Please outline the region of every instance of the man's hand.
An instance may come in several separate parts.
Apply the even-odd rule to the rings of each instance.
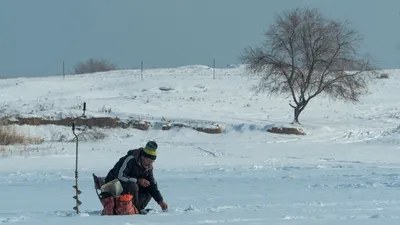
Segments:
[[[151,183],[147,180],[142,178],[138,180],[138,184],[144,187],[148,187],[150,184]]]
[[[159,204],[162,210],[164,211],[168,209],[168,205],[163,201],[159,202]]]

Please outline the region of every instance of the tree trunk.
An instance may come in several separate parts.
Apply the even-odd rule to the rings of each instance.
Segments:
[[[299,114],[300,116],[302,109],[301,111],[300,106],[299,108],[298,106],[294,108],[294,119],[292,123],[294,124],[295,123],[300,124],[299,119]]]
[[[292,123],[293,124],[298,123],[296,124],[300,124],[299,119],[299,117],[302,111],[304,110],[308,103],[310,99],[310,98],[306,100],[305,101],[303,97],[303,100],[299,102],[295,105],[293,105],[289,103],[289,104],[294,110],[294,119]]]
[[[292,106],[294,110],[294,119],[292,123],[293,124],[298,123],[296,124],[300,124],[299,119],[299,117],[301,113],[305,108],[308,102],[309,101],[303,101],[301,102],[294,107],[295,106]]]

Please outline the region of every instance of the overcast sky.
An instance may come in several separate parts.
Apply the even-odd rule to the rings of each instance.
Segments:
[[[191,64],[200,64],[212,66],[212,61],[214,57],[218,67],[224,67],[228,64],[238,63],[237,58],[246,46],[259,44],[262,40],[262,33],[273,21],[275,13],[298,6],[306,6],[317,7],[328,16],[340,19],[347,19],[366,37],[362,47],[364,53],[371,52],[382,68],[400,68],[400,13],[400,0],[394,0],[195,0],[70,0],[66,1],[56,0],[0,0],[0,76],[45,76],[62,74],[62,61],[65,60],[66,69],[71,71],[75,63],[92,57],[105,58],[123,68],[138,68],[142,59],[145,67],[173,67]]]

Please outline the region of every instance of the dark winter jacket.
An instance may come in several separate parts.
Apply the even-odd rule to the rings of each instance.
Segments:
[[[132,182],[136,183],[140,178],[144,178],[150,182],[149,191],[152,196],[157,203],[163,200],[163,198],[158,188],[157,183],[154,177],[153,172],[153,166],[147,169],[141,166],[141,153],[143,148],[129,150],[125,156],[119,159],[119,160],[112,169],[111,169],[106,177],[105,182],[108,182],[117,178],[121,182]]]

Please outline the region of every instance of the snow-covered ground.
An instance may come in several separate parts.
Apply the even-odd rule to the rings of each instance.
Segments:
[[[80,115],[83,102],[87,103],[86,116],[118,117],[124,120],[141,119],[153,122],[174,121],[202,126],[217,124],[224,128],[223,134],[208,134],[185,128],[178,130],[161,131],[157,128],[146,131],[119,128],[94,130],[105,135],[104,139],[83,141],[79,143],[79,183],[82,214],[76,216],[73,210],[75,145],[71,128],[53,125],[33,126],[19,126],[15,128],[27,135],[44,138],[44,143],[39,145],[0,146],[0,223],[25,224],[122,224],[300,224],[304,225],[321,224],[398,224],[400,219],[400,179],[400,111],[397,93],[400,83],[400,70],[387,70],[390,79],[375,79],[367,95],[356,105],[330,101],[321,97],[311,102],[300,117],[301,125],[307,135],[303,136],[273,134],[265,131],[266,127],[288,125],[292,120],[293,112],[289,106],[290,98],[260,95],[256,96],[250,89],[257,80],[245,78],[243,66],[216,70],[216,80],[212,76],[213,72],[211,68],[196,65],[187,67],[144,70],[144,79],[140,80],[140,71],[132,70],[62,77],[21,78],[0,80],[0,113],[2,117],[41,117],[57,119]],[[147,215],[110,217],[99,216],[101,206],[93,189],[92,174],[105,175],[118,159],[130,149],[143,146],[148,140],[156,140],[159,144],[158,156],[155,173],[161,190],[170,208],[168,212],[162,212],[153,200],[149,206],[157,210]],[[168,92],[159,89],[172,88]]]

